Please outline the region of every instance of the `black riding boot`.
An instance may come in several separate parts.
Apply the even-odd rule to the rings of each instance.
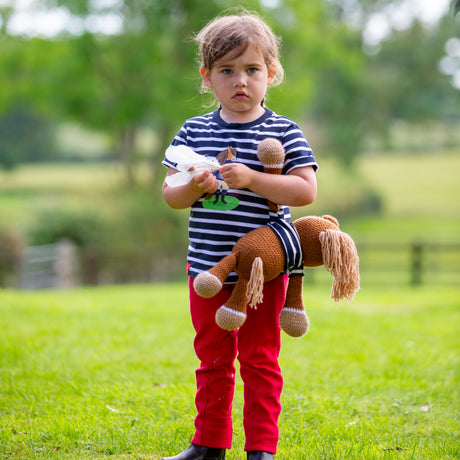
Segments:
[[[186,450],[179,454],[173,457],[166,457],[160,460],[225,460],[225,449],[214,448],[210,448],[205,446],[198,446],[192,443]]]
[[[273,454],[268,452],[262,451],[251,451],[247,452],[247,460],[274,460],[274,458]]]

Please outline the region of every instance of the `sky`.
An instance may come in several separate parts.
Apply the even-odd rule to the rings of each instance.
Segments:
[[[415,17],[424,23],[429,24],[435,23],[444,15],[449,11],[451,0],[405,0],[400,6],[390,6],[383,11],[372,16],[368,22],[363,32],[365,42],[371,45],[377,44],[388,35],[390,34],[392,29],[401,30],[408,28]]]
[[[122,29],[122,18],[118,14],[101,12],[87,18],[84,22],[80,19],[71,16],[66,8],[56,8],[50,11],[40,10],[37,6],[40,2],[36,0],[0,0],[0,6],[14,6],[16,11],[10,21],[8,27],[8,33],[15,35],[22,35],[52,37],[58,33],[66,30],[72,34],[78,35],[85,30],[107,34],[116,34]],[[363,31],[364,40],[371,45],[376,45],[390,33],[392,29],[402,29],[407,28],[415,17],[427,24],[435,22],[449,10],[451,0],[405,0],[400,7],[390,7],[380,13],[373,15]],[[94,7],[98,10],[119,4],[122,0],[91,0]],[[267,2],[276,4],[278,0],[267,0]]]

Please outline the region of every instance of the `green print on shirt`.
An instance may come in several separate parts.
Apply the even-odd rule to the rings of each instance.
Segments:
[[[203,206],[205,209],[225,211],[235,209],[239,204],[239,199],[235,196],[223,194],[218,192],[210,197],[210,199],[205,199],[203,202]]]

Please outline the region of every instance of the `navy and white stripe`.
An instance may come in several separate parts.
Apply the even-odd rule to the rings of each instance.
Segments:
[[[269,222],[267,225],[273,230],[280,240],[283,246],[286,257],[285,271],[297,271],[301,269],[303,273],[303,254],[302,252],[300,238],[296,229],[291,223],[281,219],[276,219]]]
[[[278,115],[267,108],[265,114],[253,122],[241,124],[224,122],[219,114],[219,110],[187,120],[173,140],[172,145],[185,144],[197,153],[214,157],[229,146],[236,148],[238,161],[257,171],[264,171],[263,166],[257,156],[257,146],[264,139],[268,137],[279,139],[286,151],[286,156],[282,174],[286,174],[298,167],[312,166],[316,171],[317,165],[311,149],[297,124],[286,117]],[[190,276],[195,277],[201,272],[210,269],[226,255],[230,253],[237,240],[253,229],[267,224],[270,220],[267,199],[247,189],[229,189],[228,196],[234,196],[239,200],[239,204],[235,209],[226,211],[203,208],[204,195],[191,207],[189,223],[189,240],[188,259]],[[289,206],[280,206],[284,220],[290,221]],[[174,168],[175,164],[165,158],[162,165]],[[233,272],[225,282],[235,282],[238,278]]]

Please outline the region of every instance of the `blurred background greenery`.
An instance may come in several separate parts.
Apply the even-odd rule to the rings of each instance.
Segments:
[[[299,122],[320,163],[318,199],[310,208],[294,210],[294,215],[324,213],[335,214],[361,247],[364,275],[374,261],[384,259],[381,275],[389,284],[414,279],[408,267],[422,263],[437,272],[447,266],[445,277],[429,275],[428,279],[457,283],[460,272],[459,237],[460,223],[459,186],[460,143],[460,15],[454,15],[454,3],[447,0],[234,0],[0,0],[0,285],[18,286],[19,270],[26,247],[55,243],[65,237],[75,242],[79,251],[79,281],[86,284],[178,279],[184,275],[187,212],[169,210],[161,198],[163,152],[185,119],[208,110],[213,101],[201,93],[194,34],[215,16],[230,8],[241,6],[259,13],[282,38],[281,56],[286,75],[285,83],[269,91],[267,106]],[[432,254],[420,262],[412,249],[420,240],[429,244],[421,249]]]

